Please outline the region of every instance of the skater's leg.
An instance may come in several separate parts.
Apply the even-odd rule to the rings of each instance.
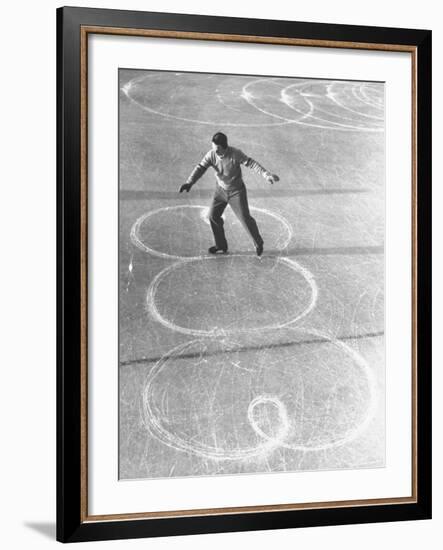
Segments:
[[[209,210],[209,215],[208,215],[215,242],[216,249],[227,250],[228,246],[225,236],[223,218],[222,220],[222,215],[228,203],[226,194],[218,185]]]
[[[250,214],[248,203],[246,187],[241,190],[232,193],[229,198],[229,203],[234,212],[252,239],[257,250],[262,249],[263,247],[263,240],[260,234],[256,221]]]

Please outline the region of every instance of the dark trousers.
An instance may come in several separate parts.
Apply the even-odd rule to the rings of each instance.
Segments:
[[[244,186],[238,190],[230,191],[226,191],[218,185],[217,186],[209,212],[209,218],[215,241],[217,247],[222,249],[227,248],[227,243],[224,230],[224,224],[222,215],[228,203],[245,229],[251,237],[256,247],[263,245],[263,240],[260,234],[255,220],[250,214],[248,203],[246,187]]]

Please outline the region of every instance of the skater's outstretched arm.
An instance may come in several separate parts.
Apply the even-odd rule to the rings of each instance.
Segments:
[[[275,174],[273,174],[267,170],[256,161],[250,157],[249,157],[242,152],[241,152],[240,158],[241,158],[240,162],[247,167],[251,169],[257,173],[263,176],[270,184],[274,184],[274,183],[279,181],[279,177]]]
[[[189,192],[191,188],[202,176],[206,171],[208,167],[212,165],[212,159],[211,152],[208,152],[198,164],[197,164],[185,183],[181,186],[179,191],[180,193],[184,191]]]

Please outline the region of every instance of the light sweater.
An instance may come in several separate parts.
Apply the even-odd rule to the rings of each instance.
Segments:
[[[223,156],[219,156],[214,150],[210,150],[193,170],[186,183],[194,185],[197,181],[206,171],[210,165],[214,168],[216,175],[216,181],[224,190],[229,191],[240,189],[244,184],[242,177],[241,166],[242,164],[253,170],[265,178],[271,177],[271,174],[257,162],[243,153],[240,149],[228,146]]]

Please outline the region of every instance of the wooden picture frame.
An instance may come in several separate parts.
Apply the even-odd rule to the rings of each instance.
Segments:
[[[422,519],[431,518],[431,31],[423,30],[353,26],[295,22],[82,8],[58,8],[57,13],[57,256],[57,303],[57,541],[68,542],[255,530]],[[411,433],[411,495],[384,498],[256,505],[132,513],[122,510],[117,514],[92,515],[89,511],[88,482],[88,413],[92,409],[88,399],[88,280],[88,221],[91,214],[88,198],[88,114],[88,38],[92,35],[109,35],[187,40],[274,45],[364,51],[404,52],[410,55],[412,82],[411,112],[412,180],[411,227],[412,330],[411,401],[412,420]]]

